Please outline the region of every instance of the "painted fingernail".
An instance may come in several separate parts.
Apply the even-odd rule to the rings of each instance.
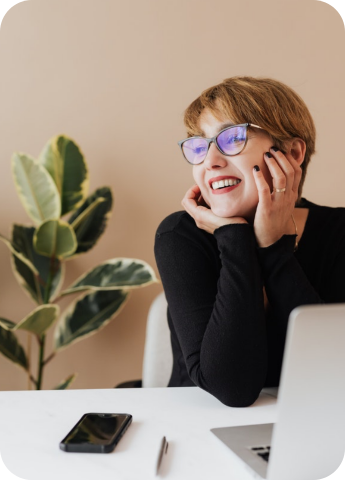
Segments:
[[[256,165],[253,167],[256,172],[260,171],[260,169],[258,165]]]
[[[274,146],[270,148],[275,152],[279,151],[280,150],[276,147]]]
[[[265,154],[268,158],[272,158],[272,154],[270,152],[266,152]]]

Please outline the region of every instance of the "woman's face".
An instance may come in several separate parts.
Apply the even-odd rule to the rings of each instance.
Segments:
[[[253,128],[248,131],[248,141],[243,151],[235,156],[226,156],[219,151],[213,142],[210,147],[206,158],[203,163],[193,166],[193,176],[196,183],[200,188],[202,196],[214,214],[220,217],[229,217],[240,216],[249,221],[253,220],[258,202],[258,193],[253,174],[253,166],[258,165],[270,187],[272,190],[272,179],[264,159],[264,155],[273,145],[272,140],[266,132],[257,128]],[[212,138],[224,128],[224,124],[232,121],[227,118],[219,120],[206,108],[198,121],[205,137]],[[226,189],[214,190],[211,183],[222,179],[217,177],[234,177],[242,181],[230,190]]]

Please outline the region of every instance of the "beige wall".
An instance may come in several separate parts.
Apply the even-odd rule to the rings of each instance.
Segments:
[[[10,159],[13,151],[24,151],[36,157],[47,140],[56,134],[65,133],[79,144],[89,164],[92,189],[109,184],[114,190],[115,206],[107,231],[93,251],[69,263],[67,269],[66,285],[87,269],[108,258],[122,256],[144,259],[156,268],[153,252],[154,233],[159,223],[170,212],[181,209],[180,202],[187,188],[193,183],[189,166],[182,158],[176,144],[185,134],[182,122],[183,109],[204,89],[232,75],[269,76],[287,83],[304,98],[314,117],[318,133],[317,152],[310,167],[303,195],[315,203],[345,206],[344,191],[345,162],[343,149],[345,96],[344,25],[339,13],[327,4],[313,0],[294,1],[196,0],[128,0],[31,0],[14,6],[3,20],[0,33],[0,129],[1,133],[0,152],[1,164],[0,187],[0,232],[8,235],[12,222],[31,224],[16,195],[10,171]],[[146,317],[151,300],[162,290],[160,284],[133,292],[131,299],[120,315],[99,333],[67,349],[52,361],[45,371],[44,388],[50,388],[71,373],[80,372],[72,388],[109,388],[122,381],[141,377]],[[18,321],[34,307],[14,280],[7,248],[0,244],[0,316]],[[0,355],[0,390],[26,389],[26,378],[18,369]],[[51,351],[51,335],[46,352]]]

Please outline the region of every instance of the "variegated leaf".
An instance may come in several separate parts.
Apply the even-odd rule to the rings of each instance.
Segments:
[[[28,155],[16,152],[12,157],[12,169],[15,185],[20,199],[26,211],[32,220],[38,225],[49,219],[55,218],[59,218],[61,213],[60,197],[55,184],[47,170],[34,159]]]
[[[44,147],[39,157],[39,160],[49,173],[54,181],[61,198],[61,214],[62,216],[80,206],[84,199],[87,193],[89,182],[89,176],[87,166],[79,146],[71,139],[64,135],[59,135],[50,139]]]
[[[100,291],[87,294],[76,300],[70,306],[62,315],[59,319],[55,329],[54,338],[54,349],[58,350],[86,337],[95,333],[109,323],[120,311],[128,297],[129,293],[121,290],[116,290],[112,291]]]
[[[113,202],[111,189],[108,187],[103,187],[98,189],[91,195],[84,202],[72,215],[68,221],[75,231],[77,238],[78,246],[73,256],[75,256],[88,251],[94,246],[106,228],[107,222],[111,212]]]
[[[42,335],[47,331],[57,318],[59,314],[59,307],[56,305],[45,304],[38,307],[12,328],[12,330],[25,330],[29,332],[33,333],[37,335]]]
[[[14,256],[15,256],[31,270],[33,274],[38,274],[38,272],[36,268],[30,260],[22,253],[16,249],[14,245],[10,241],[0,234],[0,239],[9,249]]]
[[[24,349],[20,344],[15,334],[11,331],[0,326],[0,352],[6,357],[14,363],[27,370],[28,364]],[[0,319],[3,321],[9,322],[4,319]]]
[[[60,293],[64,295],[84,290],[103,290],[132,289],[147,286],[158,281],[151,266],[142,260],[127,258],[113,258],[92,269],[82,276],[67,289]]]
[[[19,283],[29,294],[37,304],[42,302],[45,295],[45,291],[50,270],[53,269],[53,277],[51,285],[49,298],[52,298],[58,291],[63,280],[64,265],[56,258],[52,260],[48,257],[38,254],[33,247],[33,239],[35,228],[14,224],[12,232],[12,242],[15,248],[19,250],[30,262],[39,274],[35,275],[32,270],[17,256],[12,255],[12,267],[15,275]]]
[[[39,226],[36,230],[33,241],[36,252],[44,256],[62,258],[69,256],[77,249],[77,243],[75,233],[71,226],[67,223],[61,220],[49,220]]]
[[[58,390],[62,390],[67,389],[70,385],[75,379],[77,375],[76,373],[71,375],[64,380],[59,383],[54,389]]]

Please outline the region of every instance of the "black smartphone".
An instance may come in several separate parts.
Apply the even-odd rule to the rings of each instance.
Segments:
[[[108,453],[114,450],[115,447],[131,423],[132,421],[132,415],[126,414],[102,413],[88,413],[83,415],[77,423],[60,443],[60,449],[67,452],[102,453]]]

